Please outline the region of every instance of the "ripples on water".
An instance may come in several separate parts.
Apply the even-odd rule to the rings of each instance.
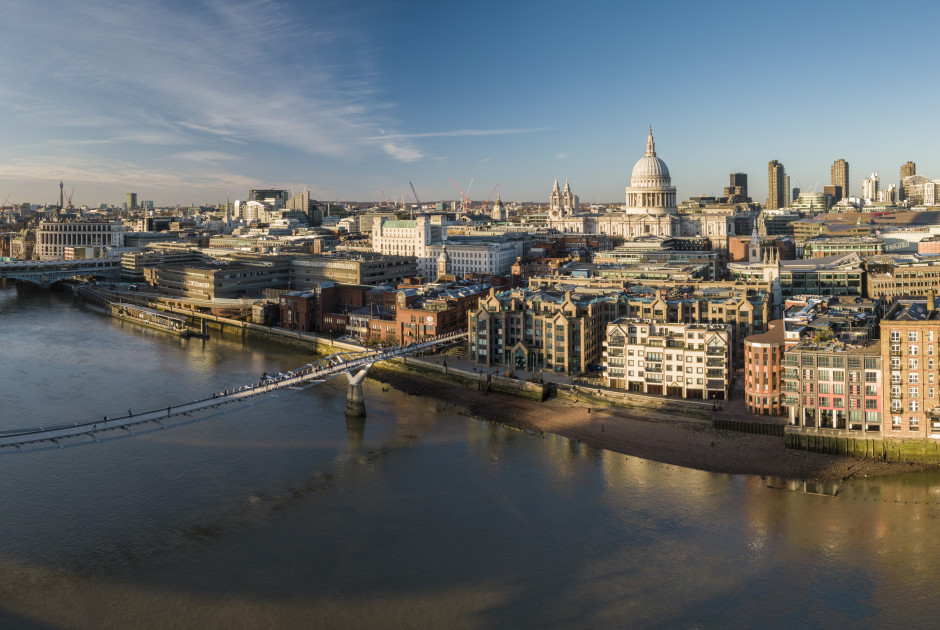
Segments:
[[[452,628],[765,627],[929,625],[934,617],[936,546],[932,544],[940,502],[934,473],[845,483],[836,498],[773,490],[759,478],[704,473],[596,450],[555,436],[534,436],[459,415],[443,403],[366,385],[367,421],[347,423],[343,415],[345,386],[341,379],[198,423],[100,445],[0,455],[0,627],[65,628],[447,627]],[[111,320],[59,293],[0,290],[0,353],[4,428],[119,413],[180,402],[301,365],[311,357],[296,350],[234,339],[180,340]]]

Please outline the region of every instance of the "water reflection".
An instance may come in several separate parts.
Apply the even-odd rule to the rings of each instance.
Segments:
[[[603,451],[558,436],[524,432],[468,418],[446,402],[364,384],[369,420],[344,417],[345,383],[340,379],[184,427],[101,445],[0,457],[0,541],[0,626],[44,625],[54,627],[309,627],[313,621],[331,626],[514,628],[688,627],[929,626],[935,616],[934,568],[940,559],[934,540],[940,505],[940,477],[935,473],[847,481],[828,496],[768,488],[779,480],[705,473]],[[0,370],[8,409],[16,409],[16,425],[31,417],[65,417],[199,395],[309,362],[309,354],[228,337],[191,344],[124,329],[108,319],[70,306],[70,300],[45,294],[13,299],[0,290]],[[53,350],[57,361],[39,362]]]

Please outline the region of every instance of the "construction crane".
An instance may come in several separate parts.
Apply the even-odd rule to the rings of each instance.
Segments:
[[[487,208],[489,203],[496,191],[499,185],[498,183],[493,189],[490,194],[489,196],[483,204],[483,208],[484,214],[487,210]]]
[[[464,201],[464,212],[467,213],[469,212],[469,208],[470,200],[468,196],[464,193],[451,177],[450,180],[456,189],[457,189]],[[471,182],[472,185],[472,179]]]
[[[74,193],[74,186],[67,197],[67,209],[71,211],[73,208],[72,202],[72,198]]]
[[[384,190],[381,190],[382,195],[385,201],[385,208],[388,209],[391,203],[388,198]]]
[[[420,212],[422,208],[421,203],[418,197],[414,186],[412,182],[409,181],[409,185],[410,185],[417,205],[419,212]]]

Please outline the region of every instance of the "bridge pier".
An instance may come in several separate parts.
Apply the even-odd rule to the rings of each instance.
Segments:
[[[363,417],[366,415],[363,395],[361,385],[372,365],[368,363],[364,368],[354,375],[349,371],[344,372],[349,383],[348,387],[345,414],[352,417]]]

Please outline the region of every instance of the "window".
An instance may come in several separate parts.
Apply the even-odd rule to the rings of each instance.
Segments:
[[[911,342],[917,342],[918,340],[918,332],[916,331],[908,331],[908,341]]]
[[[910,345],[909,348],[909,354],[913,356],[914,356],[918,355],[919,351],[919,346],[917,345]]]
[[[910,411],[918,411],[919,409],[919,401],[915,400],[911,400],[909,404],[909,407]]]
[[[865,379],[866,383],[878,382],[878,372],[865,372]]]
[[[918,417],[914,416],[909,417],[909,422],[910,430],[917,430],[919,427],[919,421]]]
[[[910,358],[909,360],[909,364],[908,369],[913,370],[917,370],[918,368],[918,359],[914,358]]]
[[[891,357],[891,368],[894,369],[899,370],[901,367],[901,362],[900,357]]]
[[[838,370],[833,372],[832,379],[836,381],[844,381],[845,379],[845,375],[844,371],[840,370]]]
[[[909,374],[908,382],[911,383],[915,383],[915,384],[919,382],[918,373],[914,372],[910,373]]]
[[[892,428],[895,428],[900,429],[901,425],[901,416],[900,416],[894,415],[896,416],[892,416]]]
[[[913,386],[909,387],[909,395],[911,398],[915,398],[919,397],[919,388],[916,386]]]
[[[818,380],[822,381],[826,381],[830,380],[829,377],[829,370],[824,370],[820,369],[818,372]]]
[[[900,331],[896,330],[891,330],[890,333],[890,341],[893,342],[899,342],[901,338]]]

